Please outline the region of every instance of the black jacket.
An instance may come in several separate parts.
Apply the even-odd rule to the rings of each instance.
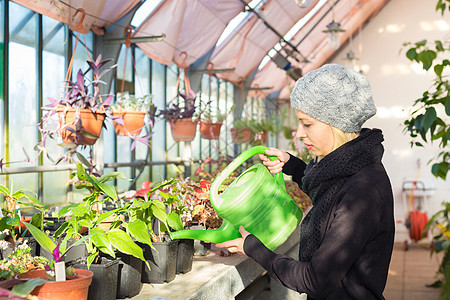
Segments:
[[[314,253],[310,261],[302,262],[283,255],[276,254],[268,249],[253,235],[249,235],[244,242],[244,250],[246,254],[264,267],[274,279],[289,288],[308,295],[308,299],[384,299],[382,294],[386,284],[388,269],[392,252],[394,237],[393,199],[390,181],[383,166],[380,161],[366,166],[348,178],[341,188],[335,195],[335,200],[331,209],[331,216],[319,247]],[[284,174],[293,175],[293,180],[300,184],[307,164],[292,155],[283,169]]]

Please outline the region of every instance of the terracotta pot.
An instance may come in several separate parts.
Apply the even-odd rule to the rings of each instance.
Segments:
[[[49,300],[85,300],[88,296],[88,290],[92,280],[93,272],[81,269],[75,269],[75,276],[65,281],[55,282],[57,281],[49,281],[40,286],[34,288],[31,294]],[[38,270],[33,270],[17,275],[17,278],[45,278],[45,270],[42,269]]]
[[[250,142],[252,138],[252,132],[249,128],[245,127],[241,128],[231,128],[231,132],[233,141],[237,144],[246,143]]]
[[[76,129],[76,124],[74,124],[74,118],[76,114],[77,109],[73,108],[69,108],[68,110],[58,109],[60,128],[61,126],[60,133],[64,143],[73,143],[83,145],[93,145],[96,141],[99,136],[102,128],[105,117],[105,113],[94,113],[89,109],[79,109],[80,114],[81,126],[82,130],[80,134],[81,134],[81,138],[77,141],[76,137],[76,133],[70,131],[62,128],[63,126],[66,128],[71,128],[74,132]]]
[[[116,134],[121,136],[125,136],[129,133],[132,135],[139,135],[144,125],[145,116],[148,112],[138,111],[126,111],[122,112],[112,112],[113,117],[122,117],[124,125],[119,124],[115,121],[113,121]]]
[[[169,122],[173,139],[177,142],[182,141],[192,141],[195,137],[197,129],[197,121],[193,121],[192,118],[185,118],[183,119],[178,119],[174,121],[173,120],[169,120]]]
[[[218,139],[220,135],[220,131],[222,124],[223,123],[209,123],[204,122],[200,123],[200,129],[201,137],[205,139],[212,140]]]

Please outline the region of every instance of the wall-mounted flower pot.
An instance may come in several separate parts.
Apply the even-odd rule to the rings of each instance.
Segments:
[[[71,143],[83,145],[93,145],[99,136],[102,128],[105,117],[105,113],[95,113],[88,109],[80,109],[70,108],[68,109],[58,109],[59,119],[59,123],[61,128],[60,133],[64,143]],[[80,138],[77,142],[76,135],[76,129],[80,130]],[[78,113],[80,117],[77,117]]]
[[[125,136],[129,134],[134,135],[138,135],[141,131],[144,125],[146,112],[138,111],[125,111],[123,112],[113,112],[112,114],[113,118],[122,117],[123,125],[120,124],[115,121],[113,121],[116,134],[121,136]]]
[[[244,127],[242,128],[232,128],[230,129],[233,141],[235,144],[248,143],[252,140],[252,131],[248,128]]]
[[[138,295],[142,288],[141,278],[142,272],[142,267],[143,263],[142,260],[131,255],[116,252],[116,257],[120,258],[118,273],[117,291],[116,296],[117,298],[122,299],[128,297],[132,297]]]
[[[100,264],[90,264],[89,270],[93,272],[92,283],[89,289],[88,300],[96,300],[100,299],[105,300],[115,300],[117,291],[118,271],[119,263],[120,259],[109,260],[102,256]],[[88,269],[86,264],[75,264],[74,267],[84,269]]]
[[[176,269],[176,274],[185,273],[189,272],[192,268],[193,259],[194,253],[194,240],[192,239],[179,239],[178,242],[177,260]]]
[[[145,283],[159,283],[170,282],[175,278],[176,272],[176,268],[178,244],[178,240],[172,240],[174,241],[162,242],[156,242],[152,243],[156,250],[156,251],[146,244],[138,243],[143,250],[144,254],[144,257],[150,265],[150,270],[145,263],[142,266],[142,272],[141,281]]]
[[[222,123],[211,123],[201,122],[200,125],[200,129],[201,137],[205,139],[212,140],[214,140],[219,139]]]
[[[197,130],[197,121],[193,121],[192,118],[183,118],[185,119],[169,120],[169,122],[173,139],[177,142],[183,141],[185,142],[194,140]]]
[[[46,281],[43,285],[35,287],[31,293],[31,294],[39,297],[39,299],[58,300],[64,299],[65,300],[86,300],[88,297],[88,293],[93,277],[93,272],[88,270],[80,269],[75,269],[75,276],[68,277],[66,281]],[[45,270],[41,269],[39,270],[33,270],[17,275],[17,278],[21,279],[30,278],[42,278],[46,279]]]

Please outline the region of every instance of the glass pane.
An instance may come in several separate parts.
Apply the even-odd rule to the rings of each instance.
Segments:
[[[167,67],[167,75],[166,80],[167,84],[166,89],[167,96],[166,99],[167,103],[175,99],[177,95],[176,85],[178,78],[178,69],[175,64],[170,65],[172,66]],[[184,147],[185,142],[180,142],[178,143],[174,141],[171,134],[170,127],[168,122],[166,122],[167,138],[168,143],[167,150],[168,160],[174,160],[181,156],[185,152],[180,153],[180,147]],[[168,165],[167,168],[168,173],[167,176],[170,177],[174,177],[178,173],[178,169],[173,165]],[[192,144],[196,142],[193,141]]]
[[[165,66],[157,62],[152,61],[152,88],[153,102],[156,106],[158,110],[164,109],[165,103]],[[161,119],[157,119],[155,123],[154,128],[154,133],[152,137],[152,161],[160,162],[165,160],[166,132],[165,121]],[[153,182],[158,182],[162,180],[165,176],[165,166],[163,165],[153,166],[152,179]],[[166,133],[170,135],[170,131]]]
[[[42,55],[43,61],[43,76],[42,80],[43,96],[43,102],[44,106],[50,103],[49,98],[59,99],[63,92],[64,87],[65,69],[65,58],[64,54],[65,42],[65,29],[64,24],[48,17],[43,16],[43,51]],[[63,172],[47,172],[43,173],[43,200],[45,204],[66,203],[66,190],[65,185],[69,178],[69,172],[65,171]],[[57,139],[46,139],[46,149],[53,161],[49,160],[44,154],[43,159],[44,165],[53,165],[58,158],[57,153],[60,153],[64,150],[57,145]],[[57,118],[55,114],[55,126],[56,126]],[[42,111],[43,115],[47,111]]]
[[[125,45],[122,45],[118,59],[117,66],[117,72],[116,93],[124,92],[128,91],[131,94],[135,94],[132,76],[132,70],[133,66],[132,64],[131,49],[127,49]]]
[[[38,139],[38,132],[36,124],[38,123],[38,101],[36,93],[36,48],[37,44],[36,39],[37,14],[23,7],[12,2],[9,2],[10,15],[15,17],[9,19],[10,32],[9,53],[8,66],[14,66],[9,68],[9,91],[8,112],[9,124],[7,124],[9,131],[9,162],[14,162],[13,167],[29,166],[38,164],[34,158],[34,147],[37,143]],[[34,191],[38,190],[37,173],[32,174],[20,174],[11,176],[14,182],[14,189],[26,188]],[[29,156],[31,161],[27,161],[27,156]],[[26,107],[26,113],[23,112]]]
[[[135,84],[135,90],[136,96],[142,96],[150,94],[150,60],[138,47],[135,50],[136,57],[135,58],[136,65]],[[151,160],[151,149],[142,143],[138,142],[137,141],[135,151],[136,151],[135,155],[137,160],[143,160],[147,161]],[[142,186],[142,182],[145,181],[151,180],[150,176],[151,172],[151,167],[145,167],[141,173],[136,168],[136,177],[138,178],[136,182],[136,187],[139,188]],[[142,131],[141,135],[146,135],[152,132],[151,126],[147,125]],[[146,118],[146,125],[149,121],[148,115]],[[149,142],[152,143],[152,140]]]
[[[4,72],[5,72],[3,63],[0,63],[0,124],[4,125]],[[0,61],[3,62],[4,60],[4,22],[0,22]],[[1,18],[3,21],[4,13],[4,8],[5,2],[4,0],[0,0],[0,15],[3,17]],[[5,154],[4,143],[0,143],[0,158],[4,158]],[[4,130],[0,130],[0,140],[4,142]],[[0,176],[0,184],[2,184],[5,176]]]
[[[77,77],[76,76],[80,68],[84,73],[88,69],[89,65],[85,62],[90,59],[96,60],[96,57],[93,57],[93,34],[94,33],[90,32],[86,35],[75,33],[72,37],[73,48],[77,47],[74,52],[74,56],[72,74],[72,79]],[[90,71],[89,76],[92,77],[92,73]]]

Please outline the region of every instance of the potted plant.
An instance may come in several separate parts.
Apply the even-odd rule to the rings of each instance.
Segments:
[[[81,238],[70,246],[66,248],[64,244],[61,244],[61,240],[56,243],[40,229],[29,223],[26,223],[27,228],[36,239],[42,248],[53,254],[50,264],[45,266],[45,270],[34,270],[18,275],[17,278],[21,279],[38,278],[47,280],[41,285],[36,287],[32,290],[31,294],[47,299],[87,299],[88,295],[88,291],[92,281],[93,272],[81,269],[75,269],[71,266],[66,268],[64,260],[65,256],[71,248],[76,246],[92,236],[88,235]]]
[[[99,136],[105,120],[107,110],[113,99],[114,95],[102,95],[100,92],[100,84],[105,84],[100,80],[103,75],[115,67],[115,65],[101,72],[102,67],[112,60],[103,60],[100,54],[95,61],[87,60],[89,67],[84,73],[81,69],[77,72],[76,81],[66,81],[66,90],[63,97],[58,100],[49,97],[51,103],[43,108],[51,110],[42,117],[39,127],[42,138],[42,143],[45,148],[45,141],[48,136],[52,137],[57,133],[62,139],[62,146],[69,148],[73,148],[79,145],[93,145]],[[56,125],[53,116],[57,114],[59,122]],[[87,75],[91,70],[93,78],[91,81]]]
[[[147,261],[147,265],[143,265],[141,281],[147,283],[157,283],[170,282],[175,278],[176,272],[176,260],[178,241],[171,241],[169,237],[166,233],[170,230],[179,230],[183,228],[180,217],[177,211],[171,209],[173,202],[178,200],[173,197],[164,198],[157,193],[162,191],[167,186],[175,182],[175,178],[160,183],[153,187],[148,184],[145,185],[145,190],[142,198],[142,190],[137,192],[138,196],[134,198],[127,209],[129,216],[128,230],[138,241],[144,252],[144,256]]]
[[[194,118],[196,111],[195,103],[196,97],[195,93],[190,89],[188,93],[182,92],[179,93],[179,97],[174,98],[172,101],[171,100],[165,109],[159,111],[158,116],[167,120],[170,126],[173,139],[177,142],[182,141],[192,141],[195,137],[197,129],[197,125],[198,121]],[[180,97],[182,100],[180,103]]]
[[[142,137],[139,136],[145,124],[145,115],[150,114],[149,124],[153,128],[154,116],[156,108],[152,103],[152,99],[151,95],[146,95],[142,97],[136,97],[135,95],[131,95],[127,92],[117,94],[116,102],[110,106],[113,123],[116,134],[122,136],[128,136],[133,139],[141,142],[149,146],[149,140],[152,134],[152,132]]]
[[[85,254],[68,264],[74,264],[77,268],[90,270],[94,273],[93,282],[89,289],[89,299],[116,299],[116,292],[118,276],[118,267],[119,261],[116,257],[115,250],[123,253],[132,255],[144,261],[142,249],[135,243],[130,235],[123,228],[124,220],[121,216],[127,208],[122,206],[107,212],[101,211],[100,206],[107,201],[117,201],[118,197],[114,187],[106,182],[126,177],[121,172],[112,172],[99,176],[88,173],[81,163],[77,163],[77,170],[72,176],[72,182],[77,189],[82,189],[90,191],[82,202],[71,204],[62,208],[58,213],[58,217],[68,216],[68,220],[57,229],[52,237],[57,243],[61,249],[65,249],[69,243],[80,245],[79,240],[84,240],[83,244],[85,248]],[[114,221],[104,230],[97,226],[111,217]],[[80,232],[82,228],[86,228],[88,235],[84,237]],[[46,250],[51,253],[47,246]]]
[[[214,113],[210,111],[206,111],[201,114],[200,121],[200,133],[202,138],[210,140],[215,140],[219,138],[222,125],[227,116],[226,114],[223,114],[219,111]]]
[[[13,185],[11,182],[11,187],[9,190],[5,185],[0,185],[0,194],[4,196],[6,201],[6,209],[2,209],[4,216],[0,218],[0,240],[8,241],[8,247],[3,247],[1,254],[6,257],[7,255],[15,250],[17,244],[25,240],[31,248],[32,255],[36,255],[38,252],[37,242],[31,236],[25,236],[26,232],[24,229],[26,229],[25,222],[30,222],[42,229],[44,228],[44,214],[48,207],[38,200],[34,192],[24,189],[13,191]],[[20,215],[20,211],[26,206],[33,207],[39,211],[31,217],[24,217]],[[24,198],[28,201],[23,201]]]
[[[233,128],[230,129],[233,141],[236,144],[249,143],[252,141],[253,137],[252,130],[251,130],[248,122],[245,118],[241,120],[236,120],[233,124]]]

